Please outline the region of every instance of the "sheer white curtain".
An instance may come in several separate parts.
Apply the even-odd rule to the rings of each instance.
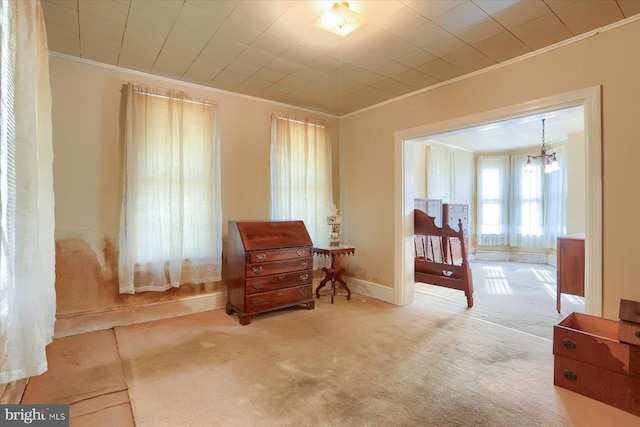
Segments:
[[[509,244],[509,156],[477,156],[477,169],[478,173],[477,180],[478,208],[477,217],[478,225],[477,231],[478,245],[495,246],[504,246]]]
[[[312,240],[315,245],[327,245],[329,230],[326,220],[331,204],[331,147],[328,128],[324,122],[300,117],[278,114],[272,114],[270,158],[271,164],[271,218],[275,220],[303,220]]]
[[[180,92],[128,84],[127,91],[125,138],[125,173],[120,228],[119,280],[121,293],[132,293],[144,291],[161,291],[188,283],[203,283],[221,280],[222,227],[221,220],[219,144],[216,107],[212,102]]]
[[[0,384],[43,373],[47,368],[45,347],[53,338],[56,306],[55,279],[54,204],[52,162],[53,156],[51,111],[52,107],[48,68],[48,50],[43,15],[39,2],[0,0],[0,230]]]
[[[426,196],[430,199],[439,199],[446,203],[450,203],[453,199],[453,194],[455,170],[454,168],[455,160],[453,151],[444,147],[436,145],[428,145],[426,151]]]
[[[550,174],[544,174],[542,161],[532,161],[533,172],[524,172],[524,166],[527,160],[527,155],[512,155],[512,184],[510,226],[510,246],[532,249],[555,249],[557,245],[557,236],[566,233],[566,215],[567,207],[566,202],[567,186],[565,156],[565,149],[562,145],[552,149],[556,154],[560,169]]]

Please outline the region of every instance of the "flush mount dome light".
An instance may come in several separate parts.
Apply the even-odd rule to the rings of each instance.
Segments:
[[[325,30],[341,36],[345,36],[353,31],[364,23],[366,19],[364,16],[350,9],[348,2],[333,3],[335,4],[314,24],[317,26]]]

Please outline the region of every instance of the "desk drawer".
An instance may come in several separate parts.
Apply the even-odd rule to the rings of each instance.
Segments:
[[[249,313],[266,311],[278,307],[285,307],[290,305],[294,305],[307,300],[313,301],[313,295],[312,286],[312,284],[288,288],[248,295],[246,297],[245,311]]]
[[[298,286],[312,283],[312,270],[306,270],[300,272],[276,275],[266,276],[251,279],[247,279],[246,284],[246,294],[252,294],[260,292],[266,292],[288,287]]]
[[[272,250],[254,251],[246,254],[246,259],[247,263],[259,263],[268,262],[291,259],[297,259],[311,257],[312,255],[312,247],[298,247],[296,248],[292,248]]]
[[[298,259],[288,260],[258,264],[251,264],[246,266],[245,277],[248,278],[264,276],[292,272],[307,270],[312,268],[313,264],[312,258],[306,258],[302,259]]]

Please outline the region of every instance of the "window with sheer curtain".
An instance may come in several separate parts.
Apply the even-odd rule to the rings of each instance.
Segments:
[[[331,201],[331,145],[327,125],[321,121],[281,114],[272,115],[271,129],[272,133],[270,150],[271,184],[271,218],[275,220],[303,220],[314,244],[319,245],[328,244],[329,229],[326,222],[326,218],[330,211]]]
[[[509,246],[526,249],[555,249],[558,236],[566,233],[566,221],[567,213],[566,198],[567,186],[565,158],[565,148],[561,146],[554,149],[560,166],[559,170],[545,175],[541,162],[533,162],[534,170],[528,173],[523,170],[528,155],[479,156],[477,162],[478,184],[478,244],[484,246]]]
[[[509,205],[508,201],[509,189],[509,179],[510,165],[508,156],[478,156],[477,161],[477,198],[478,202],[477,217],[478,224],[477,229],[477,237],[478,245],[495,246],[503,246],[508,244]]]
[[[221,280],[222,229],[221,225],[220,166],[216,105],[211,101],[181,92],[129,84],[127,88],[124,183],[120,225],[119,284],[121,293],[132,293],[144,291],[162,291],[188,283],[197,284]]]
[[[56,307],[55,280],[54,204],[53,180],[52,108],[46,33],[41,5],[37,2],[0,0],[0,287],[0,384],[41,374],[47,369],[46,347],[53,339]]]

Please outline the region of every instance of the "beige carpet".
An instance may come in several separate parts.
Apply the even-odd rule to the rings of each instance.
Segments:
[[[561,313],[556,310],[556,270],[553,266],[534,264],[502,262],[479,262],[475,261],[470,263],[475,288],[473,308],[467,310],[464,292],[436,286],[416,283],[415,304],[426,301],[444,310],[452,311],[531,334],[543,338],[551,340],[553,336],[553,326],[572,312],[584,312],[584,298],[566,294],[562,294]]]
[[[427,301],[407,307],[398,307],[371,299],[347,301],[340,296],[332,306],[326,297],[317,301],[315,310],[291,309],[255,317],[249,326],[239,326],[236,316],[228,316],[221,310],[115,329],[136,426],[494,426],[638,426],[638,417],[554,386],[551,341],[475,318],[444,310]]]

